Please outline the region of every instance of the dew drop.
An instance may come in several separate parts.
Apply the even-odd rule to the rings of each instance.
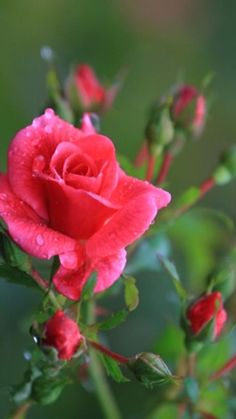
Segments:
[[[42,246],[44,243],[44,239],[42,235],[40,234],[39,233],[36,237],[36,241],[37,245]]]
[[[7,200],[7,194],[3,193],[0,193],[0,199],[4,201]]]
[[[53,119],[52,118],[55,114],[53,110],[54,109],[49,108],[47,110],[46,108],[44,115],[47,120]]]
[[[47,124],[44,128],[44,130],[47,134],[51,134],[52,132],[52,127],[48,125]]]
[[[38,128],[40,126],[40,122],[39,118],[35,118],[35,120],[34,118],[32,124],[33,128]]]

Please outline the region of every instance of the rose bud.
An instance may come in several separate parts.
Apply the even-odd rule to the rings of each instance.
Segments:
[[[221,185],[225,184],[229,182],[234,178],[236,177],[236,144],[232,144],[228,149],[223,152],[220,158],[220,163],[218,167],[216,169],[213,175],[215,182],[217,185]]]
[[[221,333],[224,325],[227,319],[227,314],[223,307],[222,298],[221,293],[216,291],[209,294],[203,296],[193,303],[188,309],[186,315],[192,335],[197,337],[199,336],[201,341],[201,335],[208,326],[211,321],[214,329],[212,330],[211,326],[209,330],[211,340],[216,339]],[[207,338],[209,335],[207,332]],[[204,341],[204,337],[202,336]]]
[[[118,90],[118,84],[115,84],[108,88],[106,88],[99,82],[93,69],[89,65],[85,64],[82,64],[77,66],[67,82],[67,87],[66,89],[68,98],[75,106],[79,107],[80,111],[91,111],[100,113],[108,109],[112,104],[117,94]]]
[[[173,379],[173,377],[170,371],[167,366],[164,362],[159,355],[152,353],[145,353],[145,352],[137,355],[128,362],[127,366],[133,373],[137,379],[139,381],[143,384],[148,388],[152,388],[156,385],[167,383]]]
[[[62,311],[58,310],[44,325],[43,337],[42,342],[42,346],[46,346],[51,347],[56,349],[58,353],[58,358],[62,360],[70,360],[78,349],[82,339],[77,323],[69,317]]]
[[[173,120],[177,127],[184,131],[186,134],[190,134],[191,136],[196,137],[201,133],[205,123],[206,115],[206,100],[204,96],[193,86],[189,85],[182,85],[176,89],[176,92],[174,93],[173,102],[171,108],[171,115]]]
[[[173,124],[171,120],[168,106],[164,105],[160,105],[156,104],[158,105],[154,105],[151,111],[147,125],[146,124],[145,134],[147,141],[149,151],[151,155],[157,155],[161,153],[165,147],[169,145],[169,143],[173,140],[174,134],[174,129]]]
[[[167,206],[170,201],[170,194],[164,190],[141,180],[127,175],[119,166],[113,142],[108,138],[95,132],[89,117],[83,120],[81,130],[56,116],[52,109],[47,109],[43,115],[34,119],[33,123],[17,133],[9,148],[7,173],[0,175],[0,216],[7,226],[8,233],[14,242],[29,255],[42,259],[49,259],[57,255],[60,260],[60,265],[53,278],[53,283],[59,293],[73,300],[78,300],[85,284],[93,272],[97,272],[97,281],[94,289],[95,293],[104,291],[120,278],[126,263],[126,247],[142,236],[154,220],[159,210]]]

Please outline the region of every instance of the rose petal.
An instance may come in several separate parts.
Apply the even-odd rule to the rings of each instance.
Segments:
[[[0,216],[8,226],[9,232],[13,240],[26,252],[33,256],[41,258],[51,258],[52,256],[72,251],[78,246],[75,240],[49,228],[45,223],[29,206],[18,199],[12,192],[5,176],[0,176]]]
[[[48,209],[50,216],[50,226],[56,230],[57,230],[76,239],[85,240],[89,238],[93,234],[103,225],[106,220],[110,218],[119,207],[117,204],[112,205],[109,201],[95,194],[81,190],[75,189],[69,186],[49,179],[50,180],[45,180],[44,188],[47,189],[47,195]]]
[[[18,132],[10,145],[8,159],[8,172],[10,185],[13,191],[16,195],[30,206],[43,218],[47,220],[47,206],[44,193],[44,187],[38,178],[32,177],[32,167],[34,159],[38,156],[42,156],[48,164],[57,145],[62,141],[77,142],[84,134],[70,124],[57,117],[51,109],[47,109],[43,115],[35,119],[31,125]]]
[[[83,287],[85,284],[92,271],[96,271],[98,275],[97,278],[97,283],[95,288],[95,292],[101,292],[109,287],[118,279],[122,272],[124,268],[126,261],[126,253],[124,249],[122,249],[117,253],[105,258],[91,264],[89,260],[85,261],[83,265],[79,269],[74,271],[60,267],[53,279],[54,284],[58,291],[65,296],[73,300],[79,300]]]
[[[163,190],[152,186],[147,182],[143,182],[127,176],[122,176],[119,187],[115,190],[114,200],[123,204],[120,210],[118,210],[102,228],[89,239],[86,245],[86,253],[92,258],[102,258],[124,248],[142,235],[146,231],[156,215],[158,210],[169,203],[170,199],[170,194]],[[111,202],[113,197],[112,195]]]

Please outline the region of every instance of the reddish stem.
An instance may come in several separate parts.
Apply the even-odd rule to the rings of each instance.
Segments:
[[[156,184],[157,184],[163,183],[167,176],[171,165],[173,160],[173,154],[169,153],[171,152],[166,152],[165,156],[164,154],[164,158],[162,162],[162,163],[157,179]]]
[[[107,348],[101,344],[97,342],[89,340],[88,339],[88,343],[92,346],[97,350],[105,354],[115,360],[119,363],[127,364],[129,362],[129,358],[125,357],[121,355],[111,351]]]
[[[148,159],[146,175],[146,177],[145,179],[149,182],[151,182],[153,177],[154,170],[156,161],[156,156],[149,154]]]
[[[136,157],[134,162],[134,166],[138,168],[139,167],[148,159],[148,147],[146,142],[146,140],[140,149]]]
[[[224,366],[214,373],[210,378],[212,380],[216,380],[222,376],[227,373],[234,368],[235,368],[236,364],[236,355],[234,355],[231,359],[224,364]]]
[[[48,290],[48,282],[42,278],[38,272],[36,270],[32,269],[31,272],[31,274],[35,281],[39,286],[41,288],[45,290]]]
[[[200,185],[200,194],[202,198],[210,189],[211,189],[215,186],[215,182],[214,178],[209,178]]]

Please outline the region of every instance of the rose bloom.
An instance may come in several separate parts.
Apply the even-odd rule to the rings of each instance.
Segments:
[[[73,85],[74,84],[78,97],[81,106],[84,111],[92,111],[96,110],[97,112],[106,110],[111,106],[116,96],[118,89],[118,85],[114,85],[109,88],[105,88],[98,80],[94,71],[88,64],[82,64],[77,66],[72,76],[72,79],[69,79],[68,87],[72,81]],[[70,90],[70,88],[66,90]]]
[[[220,292],[214,292],[210,294],[205,295],[192,304],[189,308],[187,312],[187,318],[189,322],[193,334],[197,334],[200,333],[210,320],[211,320],[215,317],[214,329],[213,334],[213,339],[217,338],[220,334],[227,319],[227,314],[223,307],[222,296]]]
[[[38,258],[47,259],[59,254],[60,266],[53,279],[54,284],[58,292],[73,300],[79,299],[83,286],[93,270],[98,274],[95,292],[103,291],[117,280],[125,267],[126,259],[125,247],[140,237],[148,228],[160,208],[164,207],[170,202],[170,194],[148,183],[126,175],[121,169],[116,159],[114,145],[106,136],[96,134],[85,117],[82,124],[83,130],[78,129],[56,116],[52,110],[48,109],[29,126],[17,133],[9,148],[7,173],[0,175],[0,215],[8,227],[10,236],[27,253]]]
[[[173,103],[171,109],[172,116],[174,120],[179,126],[192,132],[192,134],[196,135],[200,134],[202,130],[205,123],[206,115],[206,100],[204,96],[198,92],[198,91],[194,86],[188,85],[184,85],[177,88],[173,99]]]
[[[74,354],[77,350],[81,342],[81,335],[77,323],[69,317],[62,311],[58,310],[44,325],[42,344],[42,346],[47,346],[55,348],[58,352],[58,358],[62,360],[70,360]]]

